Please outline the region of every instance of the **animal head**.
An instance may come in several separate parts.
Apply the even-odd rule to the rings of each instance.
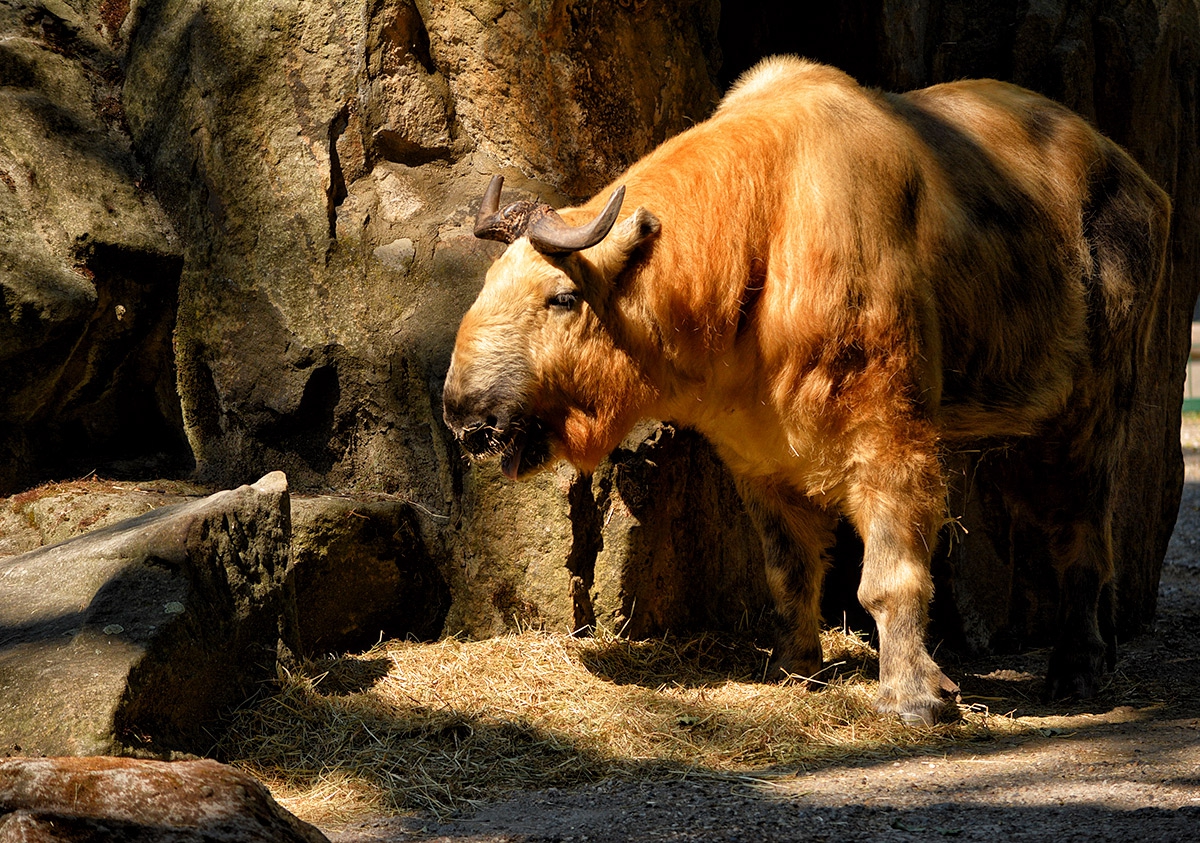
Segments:
[[[615,189],[602,211],[584,224],[572,225],[545,203],[523,200],[498,208],[503,178],[496,175],[488,186],[475,225],[475,236],[510,244],[489,270],[481,292],[460,325],[444,391],[444,420],[471,458],[500,457],[502,472],[511,479],[529,475],[562,457],[588,472],[619,443],[645,402],[646,382],[638,361],[630,352],[626,327],[615,301],[616,281],[642,245],[659,233],[659,221],[642,207],[618,223],[625,188]]]

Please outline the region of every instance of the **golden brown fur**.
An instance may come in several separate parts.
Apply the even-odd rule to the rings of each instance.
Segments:
[[[1046,521],[1064,586],[1064,632],[1049,676],[1051,694],[1088,693],[1102,665],[1107,630],[1097,608],[1111,576],[1111,462],[1124,437],[1124,417],[1162,271],[1169,213],[1167,199],[1126,154],[1064,108],[1021,88],[991,80],[952,83],[898,96],[865,90],[838,70],[789,57],[767,60],[732,88],[711,119],[666,142],[616,180],[626,188],[625,216],[598,246],[568,255],[544,255],[518,239],[494,265],[479,299],[464,319],[447,382],[447,421],[458,430],[469,411],[500,421],[512,413],[544,425],[552,454],[590,471],[643,416],[694,426],[711,440],[736,478],[764,539],[770,584],[786,630],[774,654],[777,669],[809,676],[818,669],[817,606],[833,519],[847,516],[866,542],[861,600],[879,623],[881,647],[880,709],[925,722],[935,717],[948,684],[924,648],[930,551],[945,517],[944,453],[978,439],[1024,443],[1025,468],[1013,471],[1011,503],[1035,510]],[[609,192],[584,207],[560,212],[569,222],[591,219]],[[546,302],[564,289],[580,298],[569,312]]]

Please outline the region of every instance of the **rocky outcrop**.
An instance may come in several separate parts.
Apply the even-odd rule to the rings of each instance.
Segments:
[[[325,843],[326,837],[279,806],[264,787],[247,774],[213,761],[164,762],[101,757],[97,758],[48,758],[0,760],[0,842],[45,843],[109,840],[186,843],[254,843]]]
[[[163,755],[176,750],[204,752],[212,741],[209,729],[227,709],[247,699],[261,682],[276,675],[278,659],[295,647],[288,593],[290,520],[286,477],[276,472],[253,484],[188,503],[164,507],[56,545],[0,561],[0,727],[5,753],[82,755],[140,751]]]
[[[174,382],[171,344],[182,255],[170,222],[148,190],[122,122],[119,57],[87,21],[54,13],[58,4],[9,3],[0,12],[0,113],[5,114],[0,134],[0,388],[0,493],[11,493],[48,477],[100,469],[109,474],[179,471],[190,464]]]
[[[424,516],[402,500],[357,500],[333,496],[293,499],[291,558],[293,562],[297,625],[301,652],[307,655],[365,650],[383,638],[430,640],[439,637],[450,605],[450,592],[446,582],[420,541],[418,519]]]
[[[516,488],[487,468],[470,469],[448,442],[440,418],[440,386],[455,331],[498,247],[473,238],[471,222],[490,174],[507,172],[511,190],[555,198],[586,195],[666,136],[705,116],[715,102],[716,3],[681,0],[651,9],[599,4],[505,9],[492,3],[427,4],[408,0],[376,0],[358,8],[316,1],[278,8],[197,0],[174,0],[136,11],[121,27],[129,39],[124,104],[134,142],[185,243],[177,340],[184,419],[202,478],[223,484],[280,467],[298,488],[403,495],[423,512],[414,526],[426,552],[442,569],[454,595],[447,628],[484,636],[522,622],[573,628],[578,612],[568,594],[575,577],[564,565],[588,528],[574,521],[561,489],[575,481],[567,475]],[[599,605],[651,605],[651,594],[614,576],[606,594],[576,595]],[[659,617],[645,628],[705,614],[693,606],[684,615]],[[716,546],[745,557],[744,551],[711,529]],[[713,588],[712,605],[738,602],[735,596]],[[669,531],[665,521],[650,530],[661,541]]]
[[[419,519],[435,517],[396,497],[288,496],[280,501],[281,517],[291,525],[290,536],[279,534],[257,551],[271,554],[270,567],[284,574],[280,599],[271,602],[289,632],[289,647],[302,656],[367,649],[383,637],[431,640],[440,635],[449,609],[450,592],[445,579],[420,540]],[[201,487],[181,482],[134,483],[92,480],[47,484],[0,502],[0,568],[22,566],[25,588],[12,592],[17,601],[39,591],[57,593],[60,568],[71,578],[104,577],[96,568],[94,556],[135,556],[139,548],[155,544],[163,530],[160,519],[194,518],[196,508],[217,511],[231,500],[228,492],[206,501]],[[74,539],[61,549],[63,561],[54,565],[37,564],[42,557],[29,551]],[[201,618],[219,614],[225,609],[203,604],[220,593],[198,594],[189,610]],[[0,653],[4,648],[19,629],[0,627]],[[26,649],[12,663],[40,659],[40,648]],[[9,615],[24,612],[24,603],[7,605],[1,592],[0,604]],[[133,614],[158,611],[134,601],[126,609]],[[71,601],[79,596],[69,590],[51,599]],[[120,535],[120,553],[113,553],[109,537]],[[205,566],[221,561],[215,556],[195,563]],[[39,629],[53,638],[57,629],[51,625]]]

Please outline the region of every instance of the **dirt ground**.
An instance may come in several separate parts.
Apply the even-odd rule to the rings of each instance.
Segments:
[[[967,665],[965,672],[989,695],[994,712],[1018,705],[1023,715],[1037,717],[1038,733],[871,761],[850,761],[756,778],[705,774],[667,782],[606,781],[582,788],[519,793],[503,801],[480,805],[476,813],[440,823],[423,817],[389,818],[324,830],[335,843],[425,842],[448,843],[539,843],[543,841],[906,841],[952,839],[966,841],[1190,841],[1200,839],[1200,420],[1188,419],[1183,430],[1187,474],[1179,520],[1163,571],[1156,631],[1123,644],[1112,682],[1096,701],[1048,707],[1037,705],[1037,686],[1048,653],[1042,651]]]

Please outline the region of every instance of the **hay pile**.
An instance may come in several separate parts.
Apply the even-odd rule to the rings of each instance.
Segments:
[[[709,635],[635,642],[602,633],[585,639],[533,631],[474,643],[450,639],[434,644],[385,642],[365,654],[309,663],[297,674],[284,677],[278,692],[240,711],[218,752],[263,780],[289,810],[314,823],[342,822],[364,814],[428,810],[442,816],[511,790],[573,785],[610,776],[660,776],[710,774],[788,775],[827,757],[889,753],[908,747],[987,737],[991,730],[1021,729],[1013,720],[967,711],[963,722],[924,729],[907,728],[872,711],[874,684],[864,673],[874,656],[860,638],[833,630],[823,640],[827,660],[841,665],[820,693],[793,684],[769,685],[755,681],[766,655],[745,638]]]

